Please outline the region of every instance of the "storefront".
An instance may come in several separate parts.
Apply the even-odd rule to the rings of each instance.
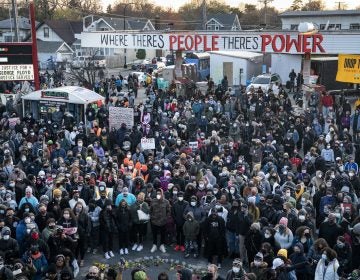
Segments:
[[[42,118],[47,119],[51,118],[51,114],[55,112],[58,108],[63,112],[68,112],[73,115],[77,123],[81,121],[86,122],[85,110],[89,103],[93,103],[100,104],[104,102],[104,97],[95,92],[82,87],[74,86],[68,86],[51,89],[43,90],[32,92],[22,97],[23,113],[25,115],[30,112],[32,113],[35,119]]]

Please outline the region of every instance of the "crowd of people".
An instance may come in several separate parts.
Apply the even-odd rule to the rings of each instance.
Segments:
[[[231,89],[225,77],[218,87],[210,78],[206,93],[190,90],[181,95],[172,87],[165,91],[158,88],[156,77],[146,88],[146,101],[137,104],[117,95],[124,88],[116,82],[117,78],[112,77],[97,83],[97,89],[106,96],[106,102],[99,108],[93,103],[85,111],[87,123],[67,122],[58,112],[41,121],[28,114],[13,126],[9,126],[9,117],[18,114],[1,104],[0,142],[0,279],[75,279],[90,254],[97,255],[101,261],[143,252],[162,253],[172,250],[188,259],[206,258],[209,264],[207,273],[202,279],[222,279],[219,274],[223,260],[229,257],[232,261],[232,269],[226,273],[226,279],[322,279],[333,280],[350,275],[356,279],[360,263],[360,224],[358,202],[360,184],[358,163],[360,159],[360,111],[344,99],[334,103],[334,97],[325,92],[315,92],[309,95],[305,110],[295,115],[292,98],[280,85],[276,92],[252,88],[249,92]],[[123,123],[119,129],[109,126],[108,111],[111,106],[134,107],[134,127],[128,127]],[[143,137],[155,139],[155,150],[144,150],[140,143]],[[134,280],[148,279],[146,270],[138,268],[131,273]],[[99,268],[91,266],[85,279],[99,279]],[[180,267],[177,274],[179,279],[191,279],[191,271]],[[130,92],[140,87],[135,76],[128,80]],[[119,278],[122,273],[109,269],[107,279]],[[168,275],[162,272],[157,279],[168,279]],[[144,243],[151,233],[152,244]]]

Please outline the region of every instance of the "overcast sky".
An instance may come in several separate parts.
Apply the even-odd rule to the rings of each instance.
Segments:
[[[322,0],[326,5],[326,9],[333,9],[339,4],[335,2],[343,2],[347,5],[347,9],[353,9],[360,5],[360,0]],[[163,6],[175,8],[175,9],[190,1],[182,0],[152,0],[155,4]],[[292,0],[275,0],[269,5],[275,7],[281,11],[291,6]],[[240,3],[250,3],[258,5],[259,4],[258,0],[249,0],[245,1],[233,0],[225,0],[225,3],[235,7],[239,6]],[[105,7],[109,4],[114,4],[114,0],[102,0]],[[302,1],[307,2],[308,0]]]

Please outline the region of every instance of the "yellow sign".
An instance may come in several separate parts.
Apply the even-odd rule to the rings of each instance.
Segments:
[[[336,81],[343,82],[360,84],[360,55],[347,55],[339,54],[338,59],[338,69],[336,79]]]

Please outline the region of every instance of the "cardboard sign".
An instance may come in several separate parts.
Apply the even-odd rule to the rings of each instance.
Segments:
[[[142,138],[141,141],[141,145],[142,149],[147,150],[151,150],[155,149],[155,139],[153,138]]]
[[[33,80],[34,78],[34,74],[33,65],[29,64],[22,64],[20,65],[0,65],[0,81],[16,81]]]
[[[342,54],[338,56],[338,69],[336,79],[336,81],[344,82],[349,83],[360,83],[360,55],[344,55]]]
[[[196,141],[192,142],[189,142],[189,147],[193,150],[191,151],[196,151],[198,148],[198,142]]]
[[[134,125],[134,111],[132,108],[114,107],[110,107],[109,110],[109,126],[111,130],[114,127],[116,129],[120,128],[122,123],[125,123],[128,129],[133,127]]]

